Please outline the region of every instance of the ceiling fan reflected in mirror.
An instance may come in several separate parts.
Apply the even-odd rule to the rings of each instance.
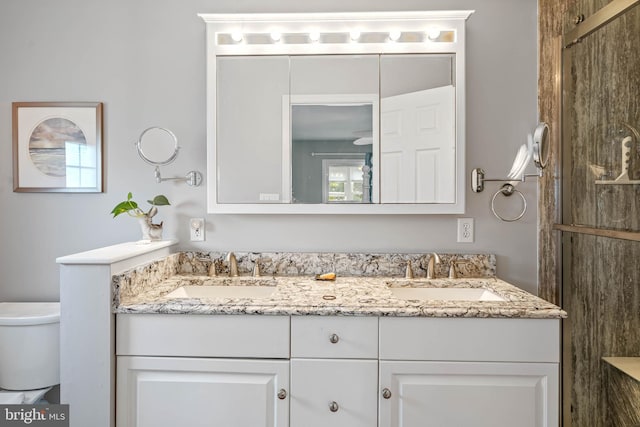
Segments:
[[[372,131],[370,130],[361,130],[359,131],[355,131],[354,130],[353,135],[357,137],[353,142],[354,145],[372,145],[373,143]]]

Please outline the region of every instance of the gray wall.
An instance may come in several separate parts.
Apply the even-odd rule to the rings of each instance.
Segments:
[[[536,293],[536,211],[532,207],[521,221],[509,224],[498,221],[490,212],[489,201],[497,186],[491,183],[483,194],[467,194],[467,216],[476,218],[476,241],[472,244],[456,244],[456,216],[332,216],[206,215],[205,187],[193,188],[173,183],[155,184],[152,168],[138,159],[133,144],[141,130],[157,124],[174,130],[183,148],[177,161],[162,171],[165,176],[182,175],[193,168],[205,172],[205,24],[195,15],[199,12],[301,12],[380,10],[476,9],[467,24],[467,169],[483,167],[491,177],[507,172],[518,147],[536,123],[536,30],[537,8],[535,0],[327,0],[312,3],[289,0],[268,3],[258,0],[181,1],[157,0],[59,0],[55,2],[25,0],[0,2],[0,209],[0,301],[58,300],[58,270],[55,257],[140,238],[138,222],[126,217],[111,218],[108,211],[131,190],[140,202],[161,193],[171,199],[172,207],[162,207],[158,216],[165,221],[165,236],[179,238],[181,249],[266,251],[487,252],[498,254],[498,276]],[[11,109],[12,101],[100,101],[104,103],[106,192],[102,194],[13,193],[12,188]],[[207,241],[202,243],[189,243],[188,218],[207,217]],[[522,185],[530,206],[536,206],[536,184]]]

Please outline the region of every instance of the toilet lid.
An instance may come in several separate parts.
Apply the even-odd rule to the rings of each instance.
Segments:
[[[24,393],[20,392],[12,392],[0,391],[0,404],[4,405],[17,404],[23,404],[25,399]]]
[[[5,325],[32,325],[54,323],[59,322],[60,316],[60,302],[46,303],[18,302],[2,302],[0,305],[0,326]]]

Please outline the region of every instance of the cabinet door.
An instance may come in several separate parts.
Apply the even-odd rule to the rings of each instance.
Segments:
[[[558,364],[543,363],[404,362],[399,361],[380,361],[380,427],[470,426],[479,427],[549,427],[558,425]]]
[[[291,427],[377,427],[377,380],[378,364],[377,360],[291,359]]]
[[[289,361],[277,361],[144,357],[123,357],[117,357],[117,406],[116,415],[118,427],[174,427],[178,426],[201,427],[219,426],[232,427],[288,427],[289,397],[282,399],[278,397],[279,390],[288,390],[289,376]]]

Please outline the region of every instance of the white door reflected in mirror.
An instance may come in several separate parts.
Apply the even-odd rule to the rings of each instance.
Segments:
[[[441,87],[388,97],[381,100],[381,168],[384,178],[381,182],[381,203],[450,203],[455,201],[455,88],[449,85]]]

